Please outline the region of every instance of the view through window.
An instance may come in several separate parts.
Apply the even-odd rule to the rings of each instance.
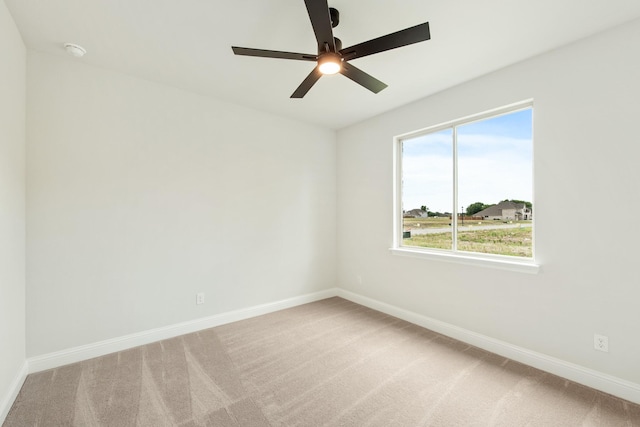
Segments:
[[[532,106],[528,104],[477,118],[458,122],[400,139],[401,167],[401,216],[402,238],[399,246],[533,258],[533,163]]]

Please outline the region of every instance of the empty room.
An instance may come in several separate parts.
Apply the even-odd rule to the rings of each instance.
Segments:
[[[640,302],[639,243],[640,3],[636,0],[584,1],[515,1],[245,0],[236,2],[156,0],[1,0],[0,5],[0,425],[7,426],[640,426]]]

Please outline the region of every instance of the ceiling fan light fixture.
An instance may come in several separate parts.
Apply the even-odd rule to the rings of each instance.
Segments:
[[[329,52],[322,55],[318,60],[318,68],[321,73],[326,75],[335,74],[341,70],[342,66],[342,60],[339,54]]]

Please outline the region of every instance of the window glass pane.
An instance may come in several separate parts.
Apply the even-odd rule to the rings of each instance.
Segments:
[[[442,131],[407,139],[402,141],[402,188],[403,234],[402,245],[444,249],[452,250],[452,238],[451,215],[453,208],[453,129],[446,129]]]
[[[532,132],[532,111],[531,108],[458,126],[457,131],[458,177],[458,233],[457,250],[465,251],[525,257],[532,257]]]

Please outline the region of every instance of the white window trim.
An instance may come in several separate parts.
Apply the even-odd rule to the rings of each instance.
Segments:
[[[439,251],[435,249],[424,249],[409,247],[396,247],[388,249],[394,255],[431,260],[484,267],[533,274],[537,274],[540,269],[540,265],[527,259],[519,260],[514,260],[495,257],[494,259],[490,254],[477,254],[470,252],[449,252]]]
[[[402,155],[401,148],[402,140],[449,128],[453,128],[454,135],[458,126],[498,115],[508,113],[527,108],[533,108],[533,99],[513,104],[480,113],[393,137],[393,166],[394,186],[393,209],[393,242],[390,252],[395,255],[462,264],[535,274],[539,272],[540,266],[535,259],[535,225],[532,231],[532,243],[534,247],[533,258],[521,258],[461,251],[457,251],[457,227],[453,227],[453,250],[445,250],[402,246],[402,180],[400,174],[402,167]],[[457,212],[459,202],[454,198],[453,213]],[[457,185],[457,170],[454,170],[454,185]],[[457,157],[454,161],[454,168],[457,168]]]

